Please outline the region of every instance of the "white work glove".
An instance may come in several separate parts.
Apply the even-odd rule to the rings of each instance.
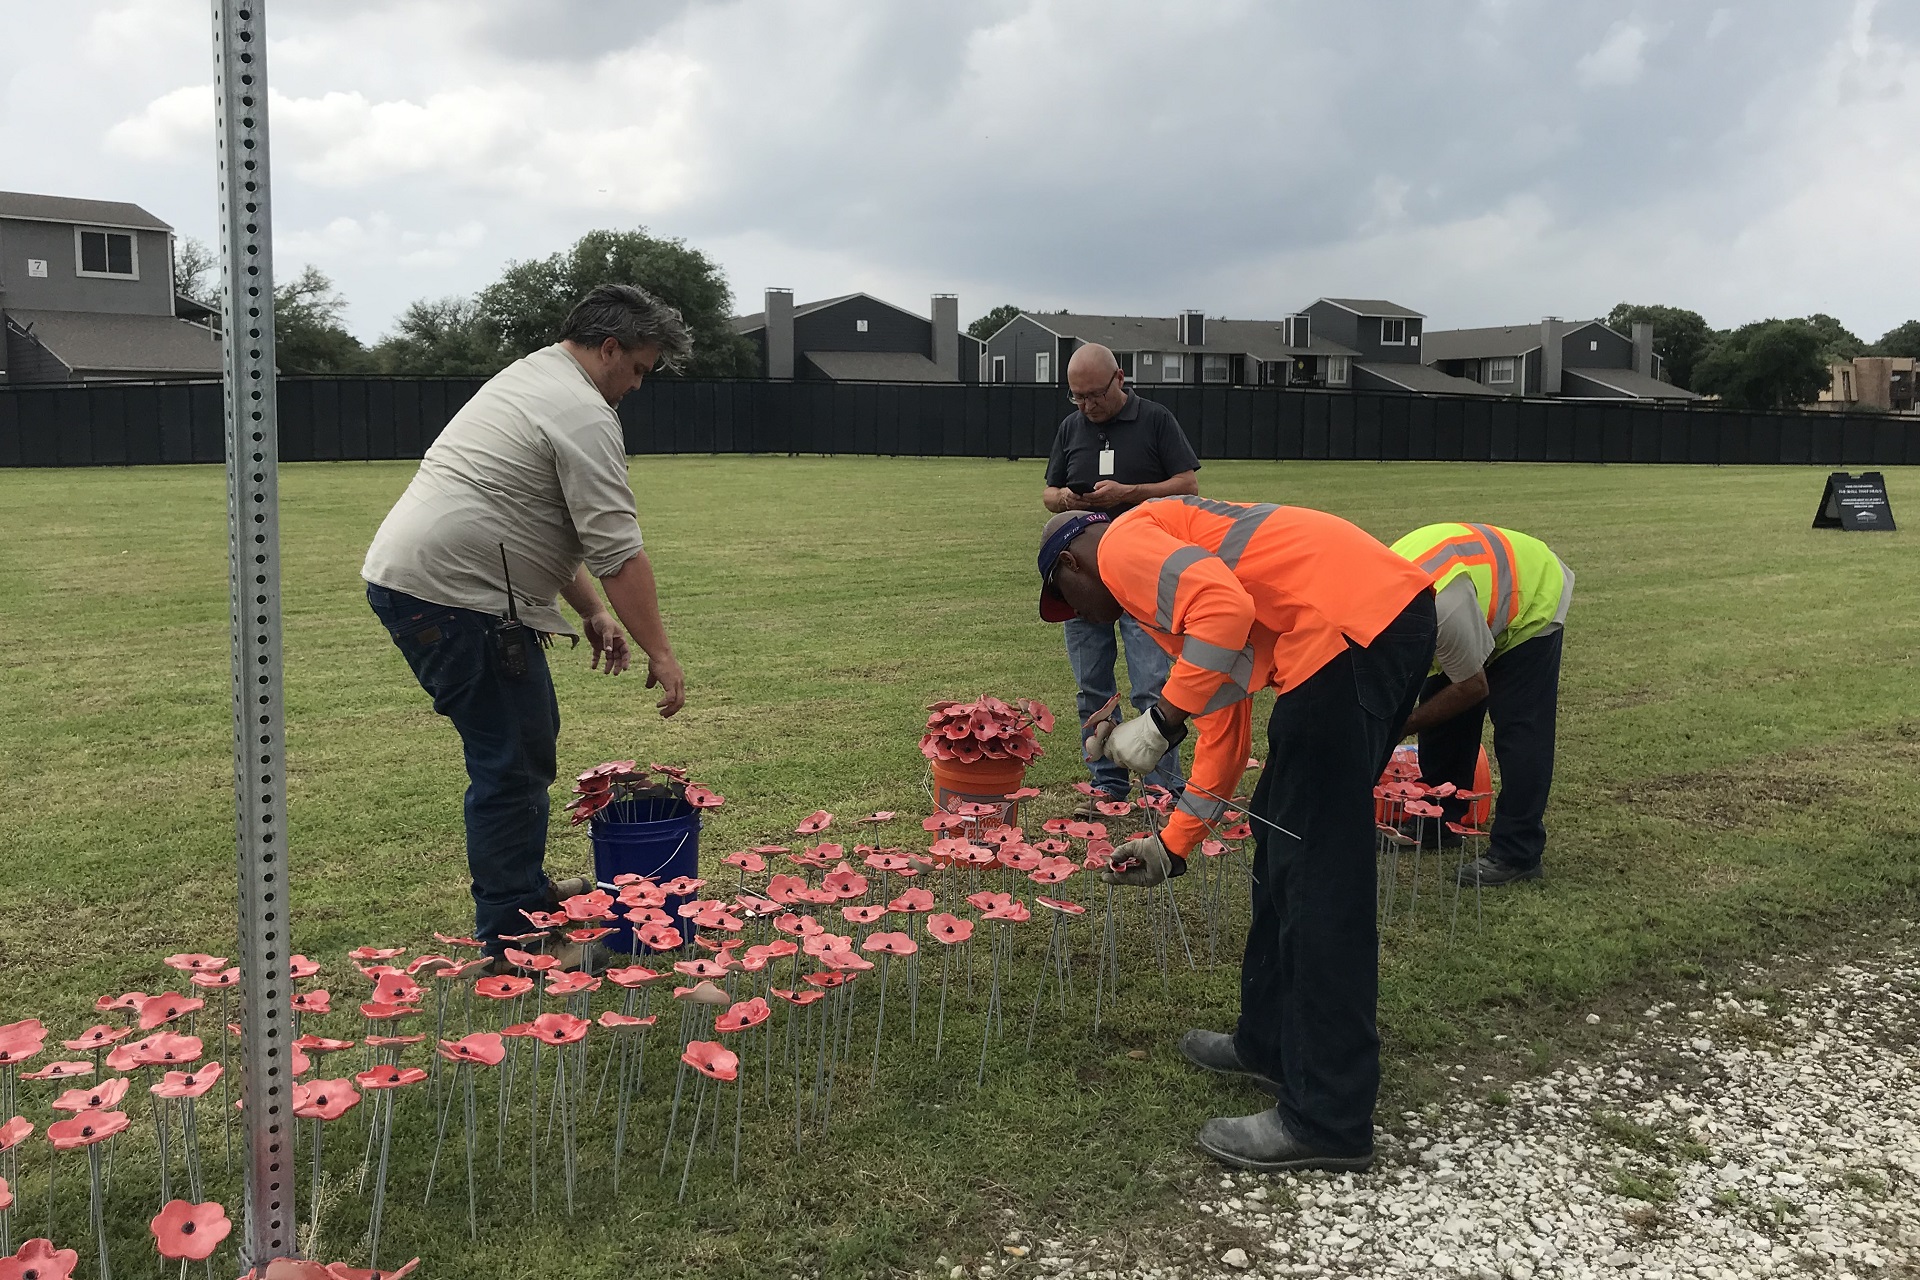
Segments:
[[[1186,867],[1185,859],[1172,854],[1156,834],[1141,837],[1119,846],[1111,856],[1109,868],[1100,873],[1105,884],[1151,888],[1170,878],[1184,874]]]
[[[1173,744],[1161,731],[1153,715],[1149,712],[1122,723],[1104,735],[1097,732],[1088,744],[1088,759],[1104,758],[1120,765],[1135,774],[1144,776],[1153,772]]]

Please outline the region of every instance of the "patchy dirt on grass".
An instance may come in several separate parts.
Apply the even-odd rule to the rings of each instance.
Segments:
[[[1758,757],[1724,768],[1650,779],[1613,791],[1612,798],[1650,815],[1716,830],[1758,832],[1784,827],[1807,814],[1853,810],[1874,803],[1877,789],[1891,776],[1910,778],[1920,774],[1920,725],[1902,724],[1890,730],[1796,751]]]

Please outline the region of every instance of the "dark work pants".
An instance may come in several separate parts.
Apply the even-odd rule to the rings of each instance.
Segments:
[[[527,675],[514,679],[500,674],[494,661],[492,632],[500,620],[483,613],[428,602],[369,583],[367,598],[438,712],[449,719],[461,737],[469,780],[464,803],[467,854],[475,909],[476,935],[494,955],[503,949],[500,936],[526,933],[531,927],[520,910],[547,910],[552,905],[543,863],[549,814],[549,789],[555,778],[559,710],[542,646],[530,644]]]
[[[1269,753],[1248,810],[1298,835],[1297,841],[1256,822],[1252,918],[1244,955],[1236,1049],[1243,1063],[1278,1083],[1280,1115],[1293,1136],[1324,1154],[1354,1155],[1372,1150],[1372,1116],[1379,1083],[1374,799],[1372,794],[1432,660],[1435,638],[1435,597],[1424,590],[1369,647],[1351,646],[1302,684],[1277,697],[1268,727]]]
[[[1450,781],[1463,790],[1472,788],[1485,718],[1493,720],[1493,755],[1500,765],[1501,787],[1494,807],[1488,856],[1501,863],[1530,869],[1542,862],[1546,838],[1544,815],[1551,787],[1555,750],[1558,686],[1564,631],[1557,629],[1528,640],[1493,660],[1485,669],[1489,693],[1482,702],[1418,736],[1422,781],[1430,785]],[[1460,822],[1467,807],[1466,801],[1443,801],[1446,821]],[[1442,674],[1427,680],[1422,701],[1452,683]]]

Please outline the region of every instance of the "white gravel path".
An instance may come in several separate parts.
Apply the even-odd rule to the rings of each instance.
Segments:
[[[1904,932],[1902,945],[1794,982],[1774,1006],[1702,990],[1692,1000],[1646,1009],[1591,1063],[1505,1084],[1495,1077],[1456,1081],[1456,1102],[1404,1117],[1379,1143],[1380,1159],[1370,1176],[1206,1174],[1191,1230],[1152,1240],[1033,1239],[1014,1231],[998,1259],[960,1267],[943,1260],[934,1275],[1131,1277],[1456,1276],[1486,1280],[1597,1277],[1723,1280],[1752,1276],[1920,1278],[1920,950]]]

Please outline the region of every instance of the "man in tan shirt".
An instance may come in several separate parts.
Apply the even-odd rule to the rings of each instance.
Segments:
[[[660,687],[659,714],[673,716],[685,702],[684,677],[667,638],[627,476],[622,428],[614,406],[660,364],[686,358],[692,341],[678,312],[631,285],[601,285],[590,292],[570,313],[557,343],[516,361],[493,378],[448,422],[376,535],[362,568],[368,599],[420,683],[460,734],[469,780],[465,798],[466,841],[478,937],[497,959],[504,948],[501,937],[527,931],[523,910],[550,910],[560,893],[543,869],[551,786],[555,777],[559,712],[543,649],[554,635],[586,636],[594,667],[616,675],[630,664],[626,628],[648,657],[648,687]],[[578,634],[557,608],[561,596],[581,618]]]

